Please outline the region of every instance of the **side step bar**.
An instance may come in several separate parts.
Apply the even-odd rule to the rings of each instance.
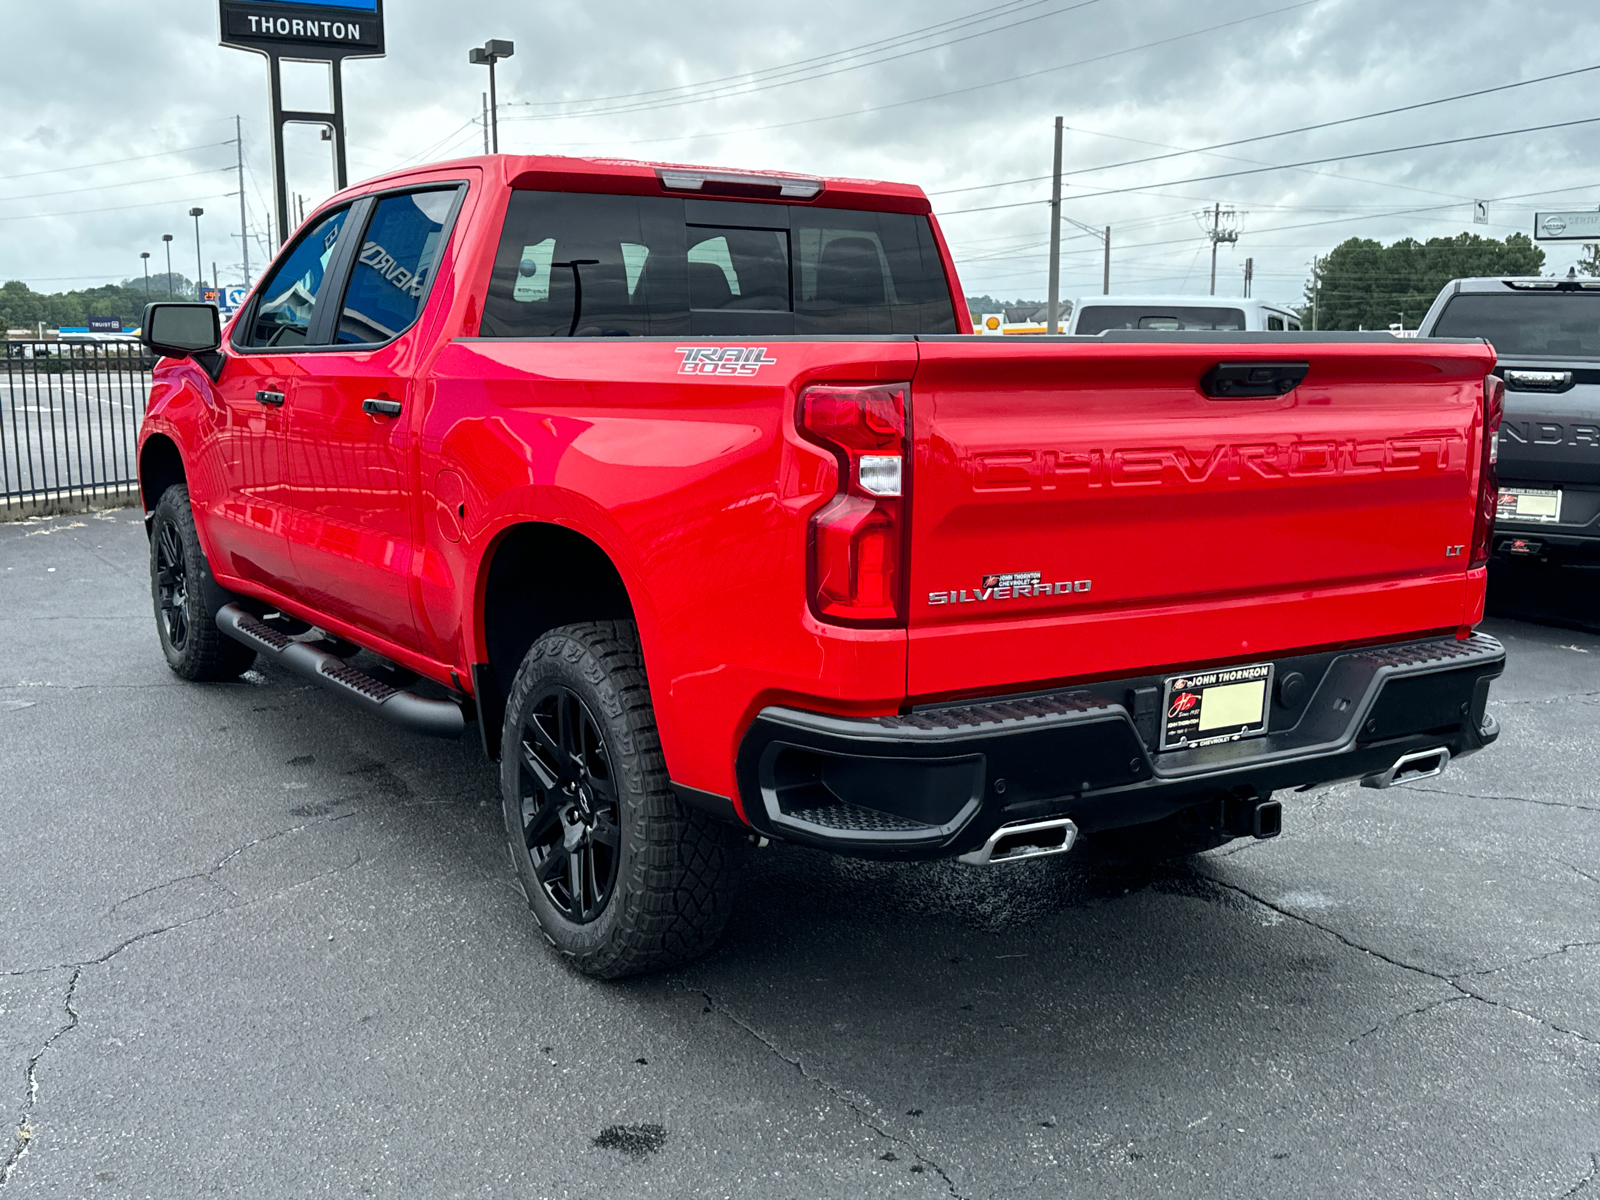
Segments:
[[[446,738],[459,736],[466,725],[462,706],[450,700],[429,700],[390,686],[353,667],[338,657],[282,634],[239,605],[231,602],[220,609],[215,621],[222,632],[270,658],[279,665],[413,732]]]

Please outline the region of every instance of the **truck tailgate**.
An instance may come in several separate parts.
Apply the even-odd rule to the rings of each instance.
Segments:
[[[1023,690],[1100,675],[1269,658],[1280,652],[1454,628],[1463,622],[1481,448],[1483,380],[1494,359],[1484,344],[1260,339],[1236,341],[1159,340],[1074,342],[958,338],[923,340],[914,386],[908,692],[915,699]],[[1210,399],[1199,382],[1218,363],[1308,363],[1303,382],[1285,395],[1246,399]]]

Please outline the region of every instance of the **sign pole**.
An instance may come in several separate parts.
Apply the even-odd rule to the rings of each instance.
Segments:
[[[273,251],[281,247],[290,228],[287,188],[280,60],[276,54],[269,53],[269,86],[272,132],[272,163],[278,236]]]
[[[320,125],[329,131],[333,154],[333,172],[336,191],[349,187],[341,64],[347,58],[384,57],[383,0],[219,0],[220,44],[261,54],[268,59],[272,137],[271,141],[276,245],[281,247],[291,229],[285,156],[284,126],[291,123]],[[331,111],[288,110],[284,109],[281,61],[326,62],[330,73]]]

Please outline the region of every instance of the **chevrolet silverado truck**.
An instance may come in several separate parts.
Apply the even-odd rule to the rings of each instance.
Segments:
[[[1460,279],[1446,285],[1419,327],[1418,337],[1482,337],[1491,341],[1499,357],[1494,372],[1504,381],[1506,413],[1499,432],[1501,486],[1494,549],[1497,558],[1592,570],[1600,568],[1600,280],[1570,278],[1513,277]]]
[[[1478,632],[1496,500],[1493,458],[1501,391],[1484,341],[1399,341],[1387,335],[1108,332],[1096,337],[981,338],[964,333],[963,291],[925,194],[907,185],[612,161],[492,155],[391,174],[335,195],[290,239],[226,330],[207,305],[153,304],[143,326],[157,366],[138,451],[157,631],[170,668],[191,681],[235,678],[261,657],[413,731],[456,737],[472,722],[499,764],[510,858],[548,941],[590,974],[613,976],[679,963],[708,948],[725,922],[740,856],[768,839],[883,860],[955,857],[979,867],[1065,852],[1080,833],[1125,853],[1186,853],[1280,830],[1276,791],[1358,779],[1377,786],[1435,773],[1498,736],[1485,704],[1504,650]]]

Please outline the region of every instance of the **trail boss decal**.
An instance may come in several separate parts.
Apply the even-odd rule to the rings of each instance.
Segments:
[[[711,347],[676,347],[676,352],[684,356],[678,373],[692,375],[753,376],[764,366],[776,364],[777,360],[766,355],[766,347],[747,347],[743,346]]]
[[[1044,582],[1040,571],[1003,574],[987,574],[982,577],[982,584],[979,588],[930,592],[928,598],[929,605],[990,602],[1089,593],[1092,587],[1092,580]]]

